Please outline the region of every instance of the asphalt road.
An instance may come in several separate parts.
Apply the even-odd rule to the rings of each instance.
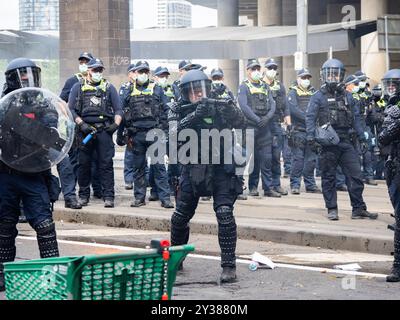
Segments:
[[[178,274],[172,299],[183,300],[229,300],[233,299],[244,300],[299,299],[310,299],[314,300],[323,299],[342,299],[346,300],[359,299],[373,300],[378,299],[400,299],[399,284],[389,284],[385,282],[383,276],[372,274],[357,276],[340,274],[333,270],[324,268],[330,267],[325,264],[322,269],[313,269],[318,266],[314,260],[312,270],[304,270],[304,266],[297,264],[281,264],[273,270],[261,269],[250,271],[245,261],[238,263],[238,281],[232,284],[224,285],[218,284],[218,277],[221,270],[217,258],[213,256],[204,256],[196,255],[187,258],[184,264],[184,270]],[[129,250],[128,247],[103,246],[91,243],[83,243],[60,240],[60,250],[62,255],[103,254]],[[34,237],[19,237],[17,241],[17,259],[29,259],[38,258],[37,245]],[[4,293],[0,293],[0,299],[5,299]],[[386,262],[385,267],[389,267],[391,262]]]

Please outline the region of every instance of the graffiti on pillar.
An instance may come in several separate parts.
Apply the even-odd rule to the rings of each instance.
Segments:
[[[342,20],[342,27],[345,29],[355,29],[356,27],[356,9],[354,6],[350,5],[347,5],[343,7],[341,12],[344,16],[345,15]]]
[[[122,66],[129,65],[130,63],[130,59],[129,57],[117,56],[113,56],[112,61],[112,66]]]

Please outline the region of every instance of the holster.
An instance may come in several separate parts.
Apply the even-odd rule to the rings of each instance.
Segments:
[[[193,192],[195,197],[213,196],[213,166],[211,165],[195,164],[197,165],[190,165],[190,180]]]

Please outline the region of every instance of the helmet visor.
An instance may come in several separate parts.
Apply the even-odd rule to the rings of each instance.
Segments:
[[[337,68],[327,68],[322,70],[322,78],[325,83],[332,84],[338,84],[344,81],[345,72],[343,69]]]
[[[202,98],[208,98],[211,90],[211,81],[209,80],[200,80],[198,81],[188,82],[182,86],[182,96],[183,100],[188,101],[192,102],[190,103],[195,103],[199,102]]]
[[[41,73],[40,68],[32,67],[22,67],[24,68],[19,68],[12,71],[9,76],[9,80],[15,84],[17,88],[36,87],[41,87],[40,74]]]
[[[383,86],[384,94],[389,96],[390,97],[400,93],[400,79],[390,79],[386,80],[383,80]]]

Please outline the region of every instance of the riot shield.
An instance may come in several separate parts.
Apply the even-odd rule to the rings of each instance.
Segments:
[[[45,89],[30,87],[20,89],[12,92],[3,97],[0,101],[0,160],[13,169],[18,171],[32,173],[41,172],[49,169],[60,162],[67,154],[73,142],[75,123],[66,103],[53,93]]]

